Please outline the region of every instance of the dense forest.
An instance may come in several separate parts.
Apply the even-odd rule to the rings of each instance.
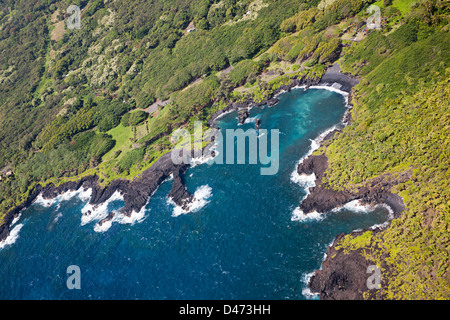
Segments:
[[[0,206],[2,214],[23,199],[36,182],[45,182],[49,179],[75,177],[94,169],[107,181],[147,167],[164,151],[171,147],[166,135],[194,115],[205,118],[211,111],[204,108],[216,102],[216,94],[221,93],[225,102],[231,86],[221,84],[215,73],[241,60],[250,58],[267,49],[283,35],[279,27],[283,20],[299,11],[302,3],[298,1],[265,2],[261,1],[153,1],[149,3],[138,1],[128,1],[126,7],[119,2],[87,1],[64,2],[51,1],[9,1],[0,3],[0,49],[3,53],[0,58],[1,74],[0,99],[1,143],[0,170],[14,174],[0,184]],[[157,101],[170,99],[170,104],[145,121],[123,126],[122,116],[133,110],[144,110]],[[81,29],[70,29],[64,26],[67,7],[73,3],[81,8]],[[203,82],[186,90],[180,90],[196,80]],[[254,10],[250,19],[243,19],[249,10]],[[193,24],[196,32],[187,32],[188,26]],[[97,167],[105,157],[110,160]],[[97,149],[88,146],[103,146]]]
[[[389,285],[379,293],[384,298],[450,298],[450,275],[449,128],[449,76],[450,70],[449,3],[442,0],[385,0],[381,1],[359,0],[312,1],[300,0],[189,0],[116,1],[5,0],[0,3],[0,217],[23,201],[36,184],[59,183],[95,173],[103,186],[118,178],[133,179],[172,147],[169,136],[172,131],[183,125],[191,126],[194,120],[207,121],[212,114],[232,102],[250,99],[261,101],[294,78],[320,78],[331,63],[338,62],[344,72],[357,76],[361,80],[352,93],[352,123],[316,153],[327,153],[330,165],[323,181],[335,189],[358,188],[378,177],[412,171],[412,180],[396,185],[394,191],[402,196],[407,208],[400,218],[393,221],[390,227],[378,234],[365,234],[359,238],[345,237],[340,244],[343,251],[364,247],[365,257],[390,270]],[[381,29],[366,30],[367,8],[374,3],[381,9]],[[70,15],[66,10],[71,3],[81,7],[81,29],[70,29],[65,25]]]

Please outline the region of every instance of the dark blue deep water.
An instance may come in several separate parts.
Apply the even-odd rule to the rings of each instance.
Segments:
[[[252,108],[251,117],[260,117],[263,129],[280,129],[280,166],[277,175],[260,175],[260,165],[238,164],[233,165],[203,164],[190,168],[186,174],[186,186],[191,193],[210,191],[208,202],[195,212],[173,216],[174,206],[166,201],[173,181],[165,181],[151,198],[140,221],[130,224],[115,221],[106,232],[94,231],[97,221],[81,224],[82,209],[87,203],[77,196],[64,200],[59,200],[48,206],[38,203],[23,211],[12,230],[18,231],[16,239],[9,244],[3,243],[0,252],[0,299],[302,299],[311,298],[305,294],[305,276],[319,268],[327,247],[337,234],[371,226],[386,221],[388,212],[382,207],[370,212],[342,210],[325,214],[324,219],[292,221],[293,212],[305,194],[304,188],[289,179],[297,163],[309,150],[313,139],[330,127],[340,123],[345,111],[345,98],[334,92],[317,89],[295,89],[279,96],[280,103],[273,107]],[[78,265],[81,271],[81,290],[68,290],[66,268],[71,265]],[[235,112],[222,117],[218,123],[221,129],[238,128]],[[120,199],[108,203],[108,210],[118,209],[124,204]],[[254,128],[253,122],[238,127],[244,129]]]

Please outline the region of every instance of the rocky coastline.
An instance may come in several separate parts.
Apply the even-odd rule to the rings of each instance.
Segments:
[[[367,272],[368,267],[376,263],[366,259],[362,254],[362,249],[359,249],[345,253],[333,244],[327,248],[325,260],[322,262],[321,269],[316,271],[309,281],[308,285],[311,292],[319,294],[319,300],[361,300],[365,298],[377,299],[382,298],[377,295],[377,290],[368,290],[367,283],[367,279],[371,276]],[[368,229],[351,232],[352,236],[359,236],[370,229]],[[347,234],[341,233],[335,238],[334,243],[338,243]],[[385,285],[388,280],[386,277],[381,277],[381,285]],[[377,233],[381,231],[381,228],[371,229],[372,233]],[[383,265],[383,270],[387,267]]]
[[[314,85],[329,85],[329,83],[321,81],[321,80],[325,75],[321,78],[316,78],[312,79],[293,77],[291,82],[286,85],[282,85],[277,89],[268,97],[260,101],[256,101],[252,99],[247,99],[243,101],[232,101],[224,108],[215,112],[210,118],[207,122],[208,127],[213,127],[215,120],[224,114],[233,111],[239,112],[238,119],[239,123],[243,123],[246,118],[250,116],[248,109],[253,106],[262,106],[266,105],[270,107],[276,105],[279,101],[276,96],[284,92],[290,92],[293,88],[301,86],[305,86],[307,88]]]
[[[52,199],[66,192],[79,190],[80,188],[92,190],[89,203],[95,207],[105,202],[117,191],[122,195],[125,205],[119,210],[119,214],[131,216],[133,212],[138,212],[146,205],[149,199],[163,181],[170,177],[171,173],[175,177],[170,195],[175,203],[183,207],[187,203],[186,199],[191,199],[192,197],[187,191],[182,181],[181,176],[188,165],[177,165],[173,163],[170,151],[162,156],[148,169],[141,173],[138,177],[133,180],[117,179],[103,189],[99,184],[97,176],[89,176],[81,178],[76,181],[71,181],[63,183],[57,186],[50,184],[44,187],[39,184],[36,186],[25,202],[9,211],[5,216],[4,223],[0,227],[0,241],[4,240],[9,234],[12,221],[19,215],[22,210],[30,206],[40,194],[45,199]],[[107,217],[99,222],[100,225],[112,219],[116,213],[110,212]],[[92,212],[86,212],[87,216]]]
[[[92,189],[91,197],[89,203],[94,206],[99,205],[107,200],[118,190],[122,196],[125,204],[118,212],[130,217],[133,212],[137,212],[146,205],[149,199],[163,181],[173,175],[173,184],[169,196],[177,205],[186,210],[193,198],[184,185],[184,173],[189,165],[177,165],[173,163],[170,152],[165,154],[148,169],[143,172],[133,180],[118,179],[103,188],[99,185],[97,176],[88,176],[75,181],[63,183],[58,186],[51,184],[44,187],[37,185],[24,203],[9,211],[4,218],[4,222],[0,227],[0,241],[6,238],[9,234],[12,221],[41,194],[44,199],[51,199],[68,191],[74,191],[81,188]],[[365,203],[374,204],[384,203],[390,206],[396,216],[402,211],[404,206],[400,197],[389,192],[390,188],[395,181],[384,176],[354,193],[348,190],[336,191],[320,183],[328,165],[328,158],[324,155],[309,155],[297,168],[298,174],[316,174],[316,186],[311,188],[309,194],[300,205],[300,209],[306,213],[314,211],[326,212],[358,198]],[[346,256],[332,245],[327,249],[327,257],[335,257],[332,259],[328,258],[323,262],[321,270],[317,270],[310,280],[308,285],[312,292],[319,293],[321,299],[360,299],[366,287],[365,282],[367,278],[366,270],[371,261],[367,261],[356,250]],[[283,92],[288,92],[293,88],[300,86],[326,86],[350,94],[351,88],[359,82],[355,79],[339,72],[339,66],[335,64],[320,78],[314,79],[302,79],[294,78],[289,85],[283,85],[274,92],[271,97],[259,102],[251,100],[240,102],[232,102],[225,108],[216,112],[208,121],[208,125],[212,127],[216,119],[225,113],[233,111],[239,111],[239,121],[243,123],[250,114],[247,109],[251,106],[258,106],[265,105],[272,106],[278,103],[277,95]],[[100,225],[112,219],[116,213],[110,212],[107,217],[100,221]],[[338,129],[328,133],[324,140],[332,139]],[[344,124],[348,124],[351,120],[349,111],[344,118]],[[341,234],[336,237],[334,244],[338,242],[345,234]],[[362,276],[356,278],[357,273]]]
[[[402,197],[391,192],[392,186],[410,179],[411,173],[409,171],[396,175],[385,174],[365,183],[355,191],[348,189],[337,191],[322,181],[328,166],[328,157],[324,154],[314,155],[310,153],[297,167],[297,174],[302,175],[315,175],[315,186],[309,188],[309,192],[299,205],[300,210],[305,214],[316,212],[328,212],[335,208],[340,207],[351,201],[358,200],[364,205],[387,205],[392,211],[389,221],[380,226],[351,232],[351,236],[358,236],[369,230],[373,233],[381,232],[390,224],[390,220],[398,217],[405,208]],[[336,246],[346,234],[341,233],[334,240],[327,250],[325,259],[322,263],[321,268],[314,273],[307,284],[312,293],[318,294],[321,300],[348,300],[361,299],[369,297],[373,299],[383,299],[376,290],[369,290],[366,283],[369,276],[366,269],[375,263],[364,258],[362,254],[362,249],[346,252]],[[345,81],[341,82],[339,68],[333,65],[322,78],[321,83],[334,83],[331,87],[349,93],[348,102],[351,109],[351,100],[350,93],[353,86],[358,83],[357,79],[349,77]],[[341,129],[335,129],[327,134],[322,141],[333,139],[335,134]],[[351,123],[351,113],[347,112],[344,117],[342,124],[347,125]],[[382,285],[386,285],[389,279],[385,276],[382,280]],[[387,270],[389,266],[383,265],[383,269]]]
[[[119,213],[129,216],[134,212],[138,212],[142,207],[146,205],[150,197],[156,190],[160,184],[172,174],[174,175],[173,186],[169,195],[176,204],[184,209],[188,209],[189,203],[194,198],[186,189],[183,180],[183,174],[189,165],[180,166],[173,163],[169,152],[165,154],[150,167],[133,180],[119,179],[114,181],[103,189],[99,184],[97,175],[80,178],[76,181],[65,182],[57,186],[50,184],[44,187],[38,184],[23,203],[7,212],[4,218],[4,222],[0,227],[0,242],[7,238],[10,232],[11,223],[20,213],[24,209],[31,205],[36,198],[41,194],[44,199],[52,199],[59,195],[69,191],[74,191],[81,188],[88,189],[92,189],[91,197],[89,203],[94,206],[99,205],[107,200],[118,190],[123,197],[125,203],[124,207],[119,210]],[[207,122],[208,126],[213,127],[214,122],[217,118],[225,113],[235,110],[244,110],[239,120],[243,122],[250,115],[247,110],[250,105],[258,106],[267,105],[272,106],[278,103],[277,95],[283,92],[288,92],[293,88],[298,86],[327,85],[329,84],[320,80],[327,77],[328,70],[323,77],[314,79],[293,78],[290,84],[281,86],[269,97],[263,101],[257,102],[250,99],[242,102],[231,102],[225,108],[214,113]],[[111,212],[106,217],[98,223],[101,225],[114,217],[115,213]],[[347,86],[349,80],[341,81]],[[333,70],[332,66],[329,70]]]
[[[404,210],[404,205],[401,197],[390,192],[391,187],[396,184],[408,180],[411,174],[408,171],[397,176],[387,175],[380,176],[365,184],[356,191],[344,190],[339,191],[335,190],[325,183],[321,183],[323,177],[328,167],[328,160],[325,154],[320,155],[310,155],[301,163],[297,167],[297,173],[300,175],[304,174],[306,175],[315,174],[315,186],[308,189],[310,193],[300,204],[300,209],[306,214],[310,213],[314,211],[321,212],[328,212],[337,207],[342,206],[351,201],[355,200],[359,200],[364,204],[374,205],[383,203],[387,205],[392,209],[395,218]]]
[[[334,190],[329,186],[320,182],[328,166],[327,156],[323,155],[311,155],[298,165],[297,170],[298,174],[315,174],[316,178],[315,182],[316,186],[310,188],[308,196],[300,203],[300,209],[306,214],[313,212],[328,212],[335,208],[340,207],[353,200],[359,200],[362,204],[374,206],[381,204],[387,205],[392,210],[390,219],[397,218],[405,208],[402,198],[390,192],[391,186],[409,179],[411,173],[407,172],[397,175],[385,175],[378,177],[367,183],[356,191],[345,190],[339,191]],[[366,283],[369,276],[366,269],[371,265],[375,265],[375,262],[365,259],[362,254],[362,249],[346,252],[336,246],[346,234],[341,233],[334,240],[327,250],[325,259],[322,263],[321,269],[317,270],[309,281],[308,286],[312,293],[318,294],[321,300],[358,300],[369,297],[373,299],[381,299],[376,290],[369,290]],[[389,225],[390,220],[380,226],[351,232],[351,236],[358,236],[369,230],[374,233],[381,232]],[[383,277],[382,282],[383,287],[387,285],[388,277]],[[383,269],[387,270],[389,266],[383,265]]]

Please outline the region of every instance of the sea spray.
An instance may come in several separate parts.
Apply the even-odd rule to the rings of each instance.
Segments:
[[[123,201],[123,197],[120,192],[116,190],[111,196],[111,197],[104,202],[100,204],[94,204],[88,203],[83,207],[81,211],[82,215],[81,220],[81,224],[82,226],[94,221],[103,219],[107,217],[108,213],[108,205],[114,201],[118,201],[119,200]]]
[[[309,273],[318,267],[323,254],[322,248],[338,234],[382,222],[385,219],[369,219],[370,215],[350,215],[350,221],[342,221],[335,215],[329,222],[330,214],[321,224],[301,225],[290,220],[290,214],[304,193],[288,181],[294,163],[299,159],[292,150],[305,154],[309,146],[308,140],[300,140],[312,132],[337,124],[345,109],[342,98],[336,94],[314,90],[302,92],[298,91],[280,99],[279,107],[261,109],[256,106],[253,112],[263,113],[266,128],[278,128],[286,133],[281,140],[280,174],[261,177],[252,167],[238,166],[198,166],[187,172],[188,185],[195,191],[198,186],[209,185],[212,190],[207,204],[195,214],[172,217],[174,206],[167,206],[167,195],[171,189],[171,183],[163,184],[147,206],[145,219],[131,228],[115,222],[106,234],[99,234],[91,230],[98,221],[80,228],[80,211],[86,203],[74,200],[72,205],[61,205],[61,212],[68,218],[58,220],[58,226],[51,230],[47,227],[56,213],[54,208],[30,208],[21,216],[27,218],[15,244],[0,252],[0,262],[3,271],[0,275],[0,298],[13,298],[38,299],[42,298],[69,299],[76,293],[61,286],[59,277],[50,277],[58,268],[64,278],[67,265],[76,264],[82,268],[83,289],[78,298],[84,299],[86,290],[94,297],[101,299],[165,299],[169,296],[175,299],[223,298],[236,299],[304,299],[301,280],[304,273]],[[232,115],[222,119],[221,129],[236,128],[236,122]],[[43,263],[41,257],[57,257],[50,264]],[[301,121],[306,127],[300,132],[294,128]],[[315,107],[303,108],[303,101],[309,101]],[[120,203],[116,202],[107,208],[119,210]],[[281,117],[279,113],[291,113],[292,117]],[[112,221],[123,218],[117,212]],[[35,282],[33,290],[29,290],[31,280]],[[25,265],[20,257],[24,257],[30,262]],[[322,101],[324,96],[326,103],[313,103]],[[318,118],[318,111],[324,117]],[[105,271],[93,274],[96,270]]]
[[[172,215],[174,217],[191,212],[197,212],[202,208],[208,203],[209,203],[208,199],[212,196],[212,188],[208,185],[205,185],[198,187],[194,193],[192,202],[187,206],[189,206],[188,210],[183,209],[183,208],[175,204],[173,200],[169,196],[166,202],[174,207]]]
[[[302,164],[307,157],[311,155],[315,151],[320,148],[320,144],[327,135],[335,130],[336,130],[336,126],[334,126],[322,132],[318,137],[311,141],[310,147],[306,155],[301,158],[296,165],[290,176],[290,181],[299,185],[304,188],[305,196],[299,201],[301,202],[307,197],[310,192],[309,189],[315,186],[316,175],[313,173],[309,175],[305,174],[298,174],[297,169],[298,165]],[[323,215],[315,211],[311,213],[306,214],[298,207],[293,210],[291,220],[294,221],[323,220]]]
[[[315,273],[315,271],[312,272],[304,274],[301,280],[302,280],[303,286],[302,293],[305,298],[309,300],[316,300],[319,298],[319,294],[315,293],[312,292],[308,286],[309,283],[311,278]]]
[[[314,211],[306,214],[299,208],[301,207],[297,207],[293,210],[292,214],[291,221],[298,221],[302,222],[309,221],[319,221],[324,219],[325,215],[325,214]]]
[[[19,236],[19,233],[23,226],[23,224],[17,224],[10,232],[10,233],[4,240],[0,241],[0,250],[1,250],[7,246],[11,245],[15,243]]]
[[[369,213],[376,209],[377,208],[381,208],[379,207],[386,209],[388,212],[388,220],[392,220],[394,217],[394,213],[391,207],[385,203],[381,203],[373,205],[363,203],[360,199],[356,199],[349,202],[341,206],[332,209],[332,212],[336,212],[341,210],[344,209],[354,212],[361,213]]]
[[[86,189],[82,187],[76,190],[70,190],[60,194],[53,198],[48,199],[44,198],[41,192],[36,198],[33,203],[44,207],[50,207],[53,205],[62,201],[66,201],[70,200],[75,196],[79,197],[82,201],[86,201],[91,198],[92,190],[91,188]]]
[[[302,278],[301,279],[304,285],[302,292],[303,295],[306,299],[311,300],[313,299],[316,300],[320,297],[318,293],[314,293],[310,290],[309,285],[309,283],[312,277],[316,272],[316,270],[314,270],[314,271],[303,274]],[[334,239],[325,247],[325,251],[323,255],[319,269],[320,270],[322,270],[322,263],[326,260],[327,256],[327,250],[328,248],[333,246],[335,239]]]

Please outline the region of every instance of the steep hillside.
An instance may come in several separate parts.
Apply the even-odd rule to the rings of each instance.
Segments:
[[[408,172],[410,179],[393,184],[391,191],[403,197],[407,209],[385,229],[338,237],[325,264],[333,267],[333,261],[347,261],[357,254],[357,261],[369,262],[382,268],[383,284],[381,290],[358,292],[364,298],[408,299],[417,298],[450,298],[449,233],[450,229],[449,158],[449,75],[450,71],[449,2],[440,0],[407,1],[333,0],[329,1],[279,0],[189,0],[117,1],[73,1],[81,10],[81,29],[68,29],[65,25],[71,14],[67,13],[68,2],[54,1],[6,0],[0,4],[0,227],[6,213],[25,201],[38,184],[61,183],[95,175],[102,187],[117,179],[134,179],[173,147],[168,135],[182,125],[192,130],[193,120],[202,120],[206,124],[213,114],[233,104],[260,103],[294,81],[317,81],[333,63],[339,62],[342,71],[358,77],[360,81],[351,94],[351,124],[314,153],[328,159],[328,167],[321,184],[331,190],[357,190],[368,183]],[[379,29],[366,29],[372,12],[366,10],[373,2],[380,8],[381,24]],[[332,287],[337,285],[324,274],[323,280]]]

